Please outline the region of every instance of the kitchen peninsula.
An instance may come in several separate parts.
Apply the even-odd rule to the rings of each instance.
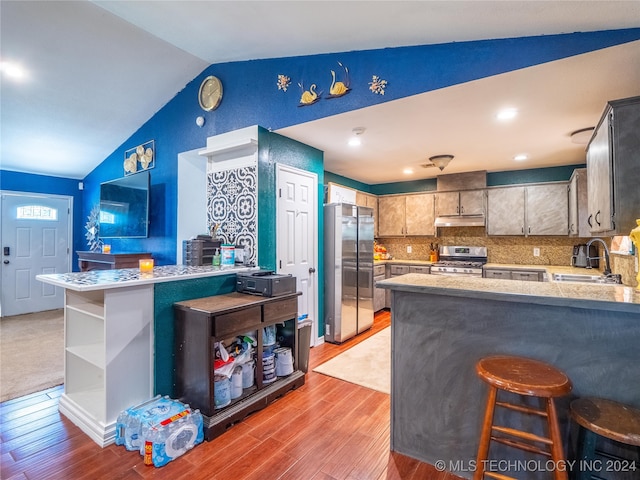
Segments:
[[[173,303],[180,301],[229,293],[235,290],[236,273],[252,270],[248,267],[236,267],[224,269],[218,267],[173,265],[155,267],[152,273],[143,273],[137,268],[91,271],[78,273],[37,275],[36,279],[65,289],[65,369],[64,392],[59,402],[59,410],[102,447],[114,441],[116,416],[124,409],[148,399],[155,394],[173,395],[173,352],[174,330]]]
[[[547,361],[564,371],[574,384],[572,394],[556,401],[565,445],[574,441],[568,415],[569,402],[577,397],[598,396],[640,408],[640,293],[629,286],[544,282],[409,274],[377,282],[377,287],[391,290],[392,303],[391,446],[393,450],[432,464],[442,460],[446,468],[463,477],[471,478],[470,464],[475,460],[486,397],[486,386],[475,374],[475,363],[482,357],[494,354],[520,355]],[[496,412],[496,422],[542,434],[542,422],[499,408]],[[540,459],[501,445],[492,446],[492,459]],[[538,478],[534,471],[527,478]]]

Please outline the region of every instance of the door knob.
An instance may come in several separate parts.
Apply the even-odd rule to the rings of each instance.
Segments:
[[[3,264],[4,263],[5,264],[9,264],[10,263],[9,260],[4,260]]]
[[[311,274],[316,272],[316,270],[314,267],[310,267],[308,271],[309,271],[310,275]]]

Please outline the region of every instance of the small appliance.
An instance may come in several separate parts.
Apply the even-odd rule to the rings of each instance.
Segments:
[[[253,272],[237,273],[236,288],[238,292],[265,296],[266,297],[272,297],[279,296],[291,293],[295,293],[296,289],[296,278],[290,275],[276,274],[272,271],[266,270],[258,270]]]
[[[573,253],[571,259],[571,266],[583,268],[599,268],[598,250],[596,245],[576,244],[573,248]]]

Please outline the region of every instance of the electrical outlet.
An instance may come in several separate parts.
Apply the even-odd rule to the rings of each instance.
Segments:
[[[406,250],[408,254],[411,254],[412,252],[412,246],[410,245],[408,245]]]
[[[533,256],[535,257],[539,257],[540,255],[540,248],[535,247],[534,249],[533,247]]]

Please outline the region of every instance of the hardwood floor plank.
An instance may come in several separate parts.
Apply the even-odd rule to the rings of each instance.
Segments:
[[[335,480],[356,479],[453,480],[458,477],[436,471],[434,467],[389,451],[389,395],[314,372],[312,368],[338,355],[390,325],[391,319],[389,311],[376,314],[374,326],[368,331],[340,345],[325,343],[311,349],[305,385],[285,395],[266,408],[251,415],[211,442],[204,442],[174,461],[161,468],[145,466],[139,454],[114,445],[102,449],[57,410],[58,400],[64,390],[60,386],[0,404],[0,416],[2,420],[0,477],[4,479],[27,480],[41,479],[90,480],[96,479],[121,480],[225,480],[232,478],[255,480]]]

